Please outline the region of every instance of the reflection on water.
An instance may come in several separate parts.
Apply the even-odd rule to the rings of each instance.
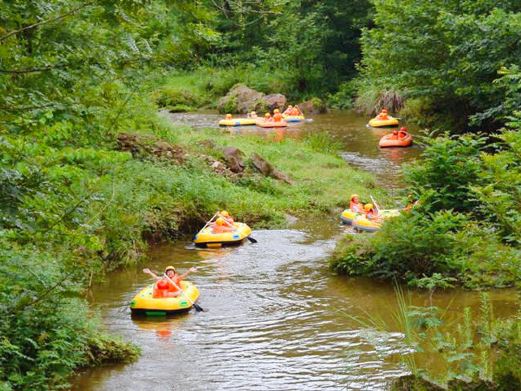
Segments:
[[[170,318],[149,318],[131,319],[128,303],[137,292],[151,281],[137,268],[111,274],[106,283],[94,287],[92,300],[100,309],[108,329],[139,345],[144,352],[136,364],[91,370],[76,379],[74,388],[78,390],[121,390],[134,389],[157,390],[379,390],[384,389],[387,381],[407,372],[400,362],[400,357],[409,352],[403,341],[403,335],[395,331],[381,332],[363,327],[351,317],[373,315],[393,325],[393,312],[397,308],[392,285],[361,279],[349,279],[332,275],[327,266],[326,257],[334,246],[331,236],[342,232],[338,225],[328,223],[326,234],[319,229],[306,233],[296,230],[255,231],[256,245],[246,244],[238,248],[203,250],[190,249],[185,243],[158,246],[150,252],[150,268],[160,270],[171,263],[183,271],[196,264],[202,268],[190,278],[201,290],[200,305],[209,312],[194,312]],[[453,303],[449,312],[455,317],[461,315],[462,305],[476,306],[479,298],[475,293],[454,291],[434,296],[436,306]],[[515,311],[515,300],[504,291],[492,295],[498,313]],[[428,305],[428,294],[413,295],[413,304]]]
[[[290,123],[287,128],[271,129],[265,129],[253,126],[235,127],[221,127],[222,131],[237,134],[254,134],[278,142],[288,138],[301,138],[311,133],[324,132],[328,133],[344,147],[340,155],[350,164],[376,174],[381,185],[391,189],[396,189],[402,186],[400,165],[417,158],[421,149],[414,145],[408,148],[378,148],[378,142],[383,135],[390,133],[391,129],[373,128],[367,127],[367,118],[348,111],[337,111],[326,114],[318,115],[303,123]],[[217,123],[223,116],[213,113],[178,113],[174,114],[166,114],[175,124],[200,128],[219,128]],[[416,134],[415,130],[411,129],[412,135]]]

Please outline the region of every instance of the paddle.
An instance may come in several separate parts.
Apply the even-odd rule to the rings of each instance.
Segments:
[[[379,206],[371,194],[370,197],[374,205],[379,212],[381,210]]]
[[[171,280],[165,272],[163,275],[163,276],[175,286],[173,287],[175,287],[181,291],[181,295],[182,293],[189,302],[190,302],[197,312],[205,312],[205,310],[197,304],[191,300],[189,296],[185,293],[183,289],[176,284],[172,279]]]
[[[200,231],[204,230],[220,213],[218,210],[212,217],[211,219],[207,221],[205,225]]]

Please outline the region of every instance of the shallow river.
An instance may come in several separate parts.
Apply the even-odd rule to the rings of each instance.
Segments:
[[[127,305],[136,293],[150,281],[140,268],[130,269],[108,275],[105,283],[95,285],[90,299],[100,311],[107,328],[141,347],[143,356],[135,363],[125,366],[112,366],[88,371],[74,379],[75,390],[383,390],[390,379],[408,373],[399,359],[410,351],[403,342],[403,335],[393,329],[393,316],[397,308],[393,285],[361,279],[349,279],[333,275],[327,268],[327,256],[334,247],[335,241],[346,229],[335,220],[323,221],[300,221],[293,229],[253,231],[258,244],[246,244],[238,248],[199,250],[190,247],[190,238],[172,244],[156,246],[149,253],[149,267],[160,270],[171,264],[182,270],[195,265],[201,267],[190,278],[201,290],[200,304],[207,312],[192,312],[172,318],[132,319]],[[316,131],[329,129],[334,136],[343,140],[349,161],[363,166],[363,161],[386,161],[385,167],[394,163],[393,158],[367,144],[378,137],[363,126],[365,121],[348,113],[316,117],[314,124],[305,124]],[[447,320],[457,319],[465,306],[477,307],[478,294],[457,290],[434,295],[434,305],[448,307]],[[510,291],[495,291],[491,295],[496,315],[511,314],[516,308],[516,296]],[[376,331],[363,326],[352,317],[382,319],[391,326],[388,332]],[[428,294],[412,292],[411,304],[429,305]],[[302,131],[291,129],[295,137]],[[199,122],[208,121],[208,116],[203,116]],[[355,134],[364,131],[364,136]]]

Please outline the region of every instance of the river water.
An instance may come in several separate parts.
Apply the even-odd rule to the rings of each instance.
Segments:
[[[327,219],[321,221],[300,221],[290,230],[255,230],[252,236],[259,241],[236,248],[199,250],[190,246],[190,237],[175,243],[156,246],[149,251],[149,267],[160,270],[171,263],[182,271],[194,265],[201,268],[189,277],[201,290],[200,304],[207,312],[193,312],[169,318],[132,319],[127,305],[136,293],[150,281],[140,268],[132,268],[107,275],[106,281],[95,286],[91,293],[91,302],[99,309],[107,329],[140,346],[143,354],[136,363],[125,366],[112,366],[86,371],[74,379],[74,390],[383,390],[391,379],[407,373],[400,359],[411,351],[404,343],[403,336],[393,325],[397,305],[392,285],[363,279],[350,279],[336,276],[328,270],[327,258],[339,236],[347,230],[335,220]],[[383,182],[395,174],[400,164],[417,156],[419,151],[412,149],[395,152],[381,152],[374,146],[382,132],[365,129],[365,120],[350,113],[337,113],[317,117],[314,122],[288,129],[283,137],[299,137],[310,131],[327,131],[344,144],[344,158],[351,164],[374,170]],[[458,320],[465,306],[476,307],[479,300],[477,294],[458,289],[434,295],[434,305],[448,307],[446,320]],[[497,316],[509,314],[516,310],[516,296],[510,290],[492,292],[491,297]],[[181,115],[173,118],[179,123],[185,121],[196,126],[214,125],[217,115]],[[353,317],[380,319],[389,325],[389,331],[378,331],[365,326]],[[428,294],[413,291],[409,299],[413,305],[429,305]],[[258,133],[264,137],[273,137],[265,133]],[[234,130],[250,132],[255,130]]]

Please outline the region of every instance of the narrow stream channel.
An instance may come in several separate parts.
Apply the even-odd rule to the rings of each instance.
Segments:
[[[238,248],[199,250],[190,247],[190,237],[176,243],[156,246],[150,250],[148,266],[159,271],[171,263],[182,271],[194,265],[202,268],[190,278],[201,290],[200,304],[208,312],[190,313],[170,318],[131,319],[128,304],[134,295],[151,280],[138,267],[110,274],[105,282],[93,287],[91,301],[98,308],[108,329],[141,347],[143,356],[135,363],[125,366],[113,366],[85,371],[74,380],[74,390],[384,390],[388,381],[408,372],[399,359],[409,352],[399,331],[381,332],[364,327],[352,316],[379,318],[393,325],[393,314],[398,309],[392,284],[334,276],[328,269],[327,258],[337,239],[346,229],[330,218],[319,221],[300,221],[292,229],[253,231],[258,244],[246,244]],[[320,116],[306,131],[329,131],[344,144],[350,164],[382,160],[385,167],[399,164],[409,156],[404,154],[396,161],[374,148],[375,133],[359,125],[365,121],[348,113]],[[457,319],[465,306],[477,307],[479,299],[477,293],[454,290],[434,296],[434,305],[449,307],[447,319]],[[496,315],[511,314],[516,308],[516,296],[509,290],[491,292]],[[414,305],[429,305],[427,293],[413,292],[411,298]],[[385,178],[393,174],[378,170],[380,176]],[[199,122],[210,121],[207,116],[200,116]]]

